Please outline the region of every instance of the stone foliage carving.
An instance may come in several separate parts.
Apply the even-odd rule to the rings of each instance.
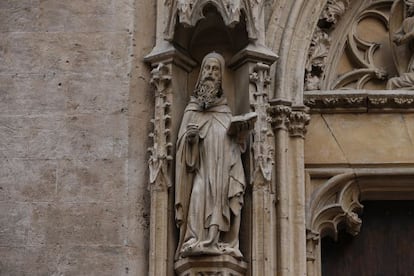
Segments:
[[[151,83],[155,88],[155,113],[154,117],[151,121],[153,125],[153,132],[149,134],[153,141],[153,145],[148,150],[150,153],[149,163],[150,175],[150,184],[156,184],[152,187],[159,189],[163,189],[171,186],[170,178],[168,175],[168,169],[172,160],[171,151],[172,144],[170,140],[170,121],[171,117],[170,113],[171,99],[171,71],[170,67],[160,62],[158,66],[151,71]]]
[[[224,67],[224,60],[222,56],[216,53],[210,53],[203,60],[199,77],[192,97],[185,110],[177,140],[175,205],[176,213],[176,223],[180,230],[179,244],[177,250],[176,259],[202,255],[229,255],[240,259],[242,255],[239,249],[239,233],[241,209],[243,205],[243,197],[246,185],[245,175],[241,159],[241,154],[244,149],[244,140],[254,126],[256,115],[251,113],[245,116],[232,116],[221,87],[222,75]]]
[[[297,111],[293,109],[289,116],[288,128],[290,136],[304,138],[306,134],[307,130],[307,126],[309,125],[310,121],[310,117],[308,113],[304,110]]]
[[[270,107],[268,111],[269,115],[271,119],[271,125],[273,130],[281,130],[279,129],[287,130],[287,129],[289,122],[289,117],[292,111],[291,107],[292,103],[287,101],[278,100],[274,100],[270,102]]]
[[[305,89],[307,91],[320,89],[320,85],[321,79],[325,70],[329,49],[330,51],[331,42],[330,33],[339,20],[345,12],[349,5],[349,0],[328,0],[328,1],[319,18],[318,25],[313,35],[308,55],[305,71]]]
[[[204,7],[209,4],[215,6],[221,15],[226,26],[232,27],[239,23],[242,12],[246,17],[246,27],[250,39],[256,40],[258,35],[258,20],[260,11],[264,1],[262,0],[166,0],[165,4],[168,8],[168,20],[164,34],[165,34],[166,39],[171,40],[174,34],[174,30],[176,23],[181,23],[187,27],[194,27],[198,21],[204,18],[203,11]],[[177,17],[179,22],[175,22]]]
[[[399,76],[389,79],[387,85],[387,89],[403,89],[410,90],[414,89],[414,11],[414,1],[409,0],[405,1],[399,0],[394,3],[391,11],[390,22],[391,27],[390,34],[392,43],[391,44],[393,51],[395,63],[399,72]],[[393,30],[393,26],[399,26],[397,30]]]
[[[256,184],[260,183],[264,184],[269,183],[272,177],[272,172],[274,161],[274,136],[270,126],[270,118],[268,114],[269,105],[268,100],[268,91],[271,80],[269,74],[270,66],[261,63],[257,63],[250,75],[250,81],[254,86],[255,88],[251,94],[251,109],[259,116],[255,126],[253,137],[253,153],[255,166],[254,179]],[[259,179],[263,179],[265,181],[259,181]]]
[[[313,35],[309,51],[308,58],[306,66],[306,75],[305,90],[316,90],[320,88],[319,85],[321,76],[325,69],[327,56],[329,51],[331,41],[329,35],[324,31],[320,28],[318,26]]]
[[[315,91],[305,91],[304,104],[309,107],[315,112],[334,112],[338,111],[367,112],[370,110],[382,110],[402,112],[412,112],[414,105],[414,95],[408,91],[395,91],[391,93],[388,91],[380,91],[360,90],[356,92],[355,91],[341,90],[335,90],[331,91],[327,91],[323,93],[318,93]]]

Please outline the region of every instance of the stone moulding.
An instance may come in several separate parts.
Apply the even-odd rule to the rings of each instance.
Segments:
[[[310,107],[312,113],[325,113],[348,112],[414,112],[414,92],[410,91],[394,90],[333,90],[331,91],[306,91],[304,94],[304,102],[306,106]]]

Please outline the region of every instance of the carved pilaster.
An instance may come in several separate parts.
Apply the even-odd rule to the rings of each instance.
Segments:
[[[255,184],[254,188],[257,188],[257,185],[265,185],[269,183],[272,177],[272,172],[274,161],[274,136],[270,126],[270,118],[267,111],[269,109],[268,96],[268,91],[271,80],[269,76],[269,72],[270,66],[259,62],[254,66],[250,76],[250,81],[253,85],[254,89],[250,93],[250,102],[252,111],[257,113],[258,117],[255,127],[253,137],[253,142],[254,172],[254,178],[253,183]]]
[[[153,145],[148,150],[150,153],[149,164],[151,189],[159,189],[164,190],[171,186],[171,181],[169,177],[169,168],[172,158],[171,152],[172,144],[170,140],[170,124],[171,116],[170,112],[171,108],[171,67],[160,62],[151,72],[152,75],[150,83],[155,87],[155,106],[154,117],[151,121],[153,124],[153,132],[149,134],[153,141]]]
[[[310,117],[307,111],[309,111],[306,109],[301,107],[299,108],[293,108],[292,112],[290,113],[289,118],[288,128],[290,136],[293,137],[305,138],[305,135],[307,131],[307,125],[308,127],[310,121]]]
[[[150,256],[149,275],[153,276],[158,275],[167,275],[169,270],[168,265],[168,232],[170,228],[168,223],[169,219],[168,208],[169,210],[169,199],[168,190],[172,183],[171,167],[172,153],[172,144],[170,140],[171,132],[171,116],[170,111],[172,100],[171,73],[171,65],[167,65],[163,63],[158,63],[151,72],[151,83],[155,89],[155,104],[154,117],[151,121],[153,124],[153,132],[149,135],[153,141],[152,145],[149,149],[150,154],[149,163],[151,200],[150,243]]]

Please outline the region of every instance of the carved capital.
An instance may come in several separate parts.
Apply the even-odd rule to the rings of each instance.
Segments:
[[[171,105],[171,67],[160,62],[151,72],[152,77],[150,81],[155,89],[155,104],[154,117],[151,121],[153,125],[153,132],[149,135],[153,141],[153,145],[148,150],[150,154],[149,163],[151,188],[160,189],[164,189],[171,186],[171,182],[168,173],[169,168],[172,158],[171,152],[172,148],[172,144],[170,140],[170,129],[171,113],[170,109]]]
[[[271,124],[272,128],[274,131],[282,129],[282,130],[286,130],[288,129],[289,117],[292,111],[291,107],[292,103],[287,101],[279,100],[275,100],[271,101],[270,106],[268,110],[269,115],[271,119]]]
[[[306,109],[301,110],[297,110],[293,109],[289,116],[288,128],[290,136],[293,137],[297,137],[304,138],[307,131],[307,125],[308,127],[310,121],[310,117]]]

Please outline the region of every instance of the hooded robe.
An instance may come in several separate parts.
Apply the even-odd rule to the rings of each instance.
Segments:
[[[243,196],[245,188],[245,177],[241,159],[241,150],[234,137],[230,137],[227,132],[231,122],[232,115],[225,98],[220,97],[206,109],[201,108],[196,98],[192,97],[185,110],[178,136],[176,158],[176,176],[175,197],[176,219],[177,224],[180,229],[180,235],[176,258],[183,257],[181,253],[190,247],[196,251],[199,243],[208,239],[209,227],[217,224],[219,231],[219,243],[213,254],[228,254],[237,257],[242,257],[241,253],[238,248],[238,237],[240,222],[240,213],[243,202]],[[197,124],[199,129],[199,136],[194,143],[186,140],[188,124]],[[207,252],[199,252],[200,255]]]

